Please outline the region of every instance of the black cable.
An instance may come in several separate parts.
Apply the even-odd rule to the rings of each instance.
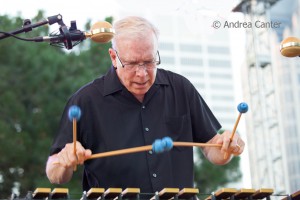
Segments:
[[[0,33],[2,33],[6,35],[8,35],[20,40],[27,41],[35,41],[35,39],[32,39],[28,38],[30,39],[26,38],[22,38],[10,33],[2,31],[0,31]]]
[[[77,41],[72,41],[69,34],[69,38],[68,42],[56,41],[48,41],[52,47],[53,46],[62,48],[64,47],[68,49],[72,49],[73,47],[77,45],[83,41],[84,40],[79,38]],[[34,42],[43,42],[44,40],[44,38],[40,36],[41,37],[29,38],[25,38],[19,37],[11,33],[5,32],[0,30],[0,34],[1,33],[5,35],[11,36],[17,39],[25,41]],[[82,33],[81,32],[77,33],[75,32],[73,33],[72,31],[72,36],[75,37],[82,37]],[[61,35],[51,34],[49,35],[52,36],[59,36]],[[56,38],[59,39],[59,37]]]

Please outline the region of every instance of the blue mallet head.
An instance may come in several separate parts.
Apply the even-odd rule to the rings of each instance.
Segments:
[[[152,145],[152,150],[156,153],[162,153],[164,150],[164,145],[161,139],[156,139]]]
[[[248,111],[248,107],[247,103],[241,102],[243,103],[240,103],[237,107],[238,111],[241,113],[246,113]]]
[[[162,142],[164,146],[166,151],[168,151],[172,149],[173,147],[173,140],[169,137],[164,137],[162,140]]]
[[[78,106],[74,105],[72,105],[69,109],[68,114],[69,120],[72,121],[74,120],[72,119],[76,119],[78,121],[80,119],[81,115],[81,110]]]
[[[156,153],[161,153],[165,151],[170,151],[168,150],[172,149],[173,145],[173,140],[169,137],[165,137],[162,139],[156,139],[152,145],[152,150]]]

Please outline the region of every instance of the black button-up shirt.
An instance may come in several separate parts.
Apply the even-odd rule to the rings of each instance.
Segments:
[[[77,126],[78,141],[87,149],[91,149],[93,154],[153,144],[154,140],[169,136],[175,141],[198,142],[206,142],[212,138],[221,127],[204,101],[192,84],[186,78],[172,72],[157,68],[157,74],[155,82],[146,94],[142,103],[137,100],[121,83],[114,69],[112,67],[107,74],[86,85],[79,90],[69,99],[62,116],[59,130],[51,149],[50,155],[57,153],[68,143],[72,143],[72,123],[68,118],[68,110],[71,105],[78,105],[81,109],[82,114]],[[142,192],[155,192],[167,187],[174,187],[178,188],[193,187],[193,149],[189,147],[175,147],[168,152],[157,154],[151,151],[87,160],[84,165],[83,184],[83,190],[87,191],[92,187],[100,187],[104,188],[115,187],[123,188],[132,187],[140,188]]]

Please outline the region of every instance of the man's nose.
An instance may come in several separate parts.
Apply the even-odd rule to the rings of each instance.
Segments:
[[[148,71],[147,73],[146,65],[142,63],[143,64],[139,64],[137,65],[136,74],[142,76],[143,76],[147,75]]]

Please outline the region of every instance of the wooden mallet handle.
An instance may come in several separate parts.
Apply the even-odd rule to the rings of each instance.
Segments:
[[[101,153],[99,153],[91,155],[91,157],[87,158],[87,160],[91,159],[107,157],[133,153],[147,151],[149,151],[153,149],[153,145],[145,145],[147,146],[136,147],[124,149],[112,151]],[[178,146],[185,147],[194,147],[192,146],[199,147],[208,147],[206,146],[213,147],[220,147],[223,145],[219,144],[212,144],[202,143],[184,142],[173,142],[173,146],[175,146],[180,147]]]
[[[155,147],[155,141],[152,145],[148,145],[144,146],[129,148],[125,149],[117,150],[106,152],[101,153],[93,154],[88,158],[86,160],[94,159],[120,155],[134,153],[148,151],[156,149],[158,149],[159,148]],[[165,148],[165,152],[166,150],[170,150],[173,146],[182,147],[217,147],[221,148],[222,145],[220,144],[211,144],[203,143],[185,142],[172,142],[172,146],[170,149],[170,143],[168,148]],[[53,164],[59,164],[59,162],[53,162]],[[161,152],[157,152],[155,153],[159,153]],[[163,140],[165,139],[164,137]]]
[[[69,120],[73,123],[73,151],[75,156],[77,156],[76,154],[76,150],[77,134],[77,122],[80,118],[81,114],[81,111],[79,107],[75,105],[74,105],[70,107],[68,113]],[[74,166],[74,171],[76,171],[77,167],[78,166]]]
[[[229,146],[232,141],[236,131],[238,125],[242,114],[247,112],[248,110],[248,105],[245,103],[244,102],[240,103],[237,107],[237,108],[239,112],[239,114],[234,126],[234,127],[231,134],[230,141]],[[224,159],[227,159],[228,158],[228,154],[227,151],[224,155]]]

